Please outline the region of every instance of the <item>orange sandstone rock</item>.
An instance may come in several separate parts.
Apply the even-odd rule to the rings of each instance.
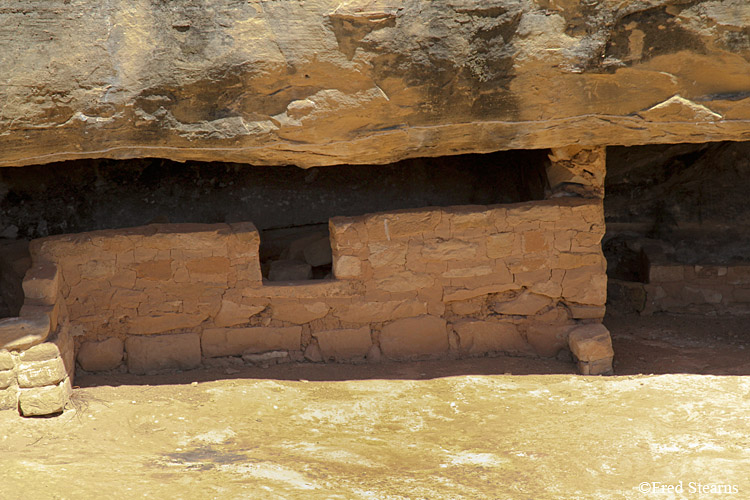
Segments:
[[[319,348],[323,359],[332,359],[338,361],[343,361],[365,357],[372,346],[370,327],[365,326],[358,329],[345,329],[316,332],[312,335],[317,339]]]
[[[141,374],[163,370],[172,369],[186,370],[198,367],[201,362],[201,355],[200,336],[195,333],[149,336],[134,336],[128,337],[125,343],[128,370],[132,373]]]
[[[427,356],[445,354],[449,348],[446,323],[444,319],[432,316],[422,316],[414,318],[407,318],[394,321],[384,326],[380,334],[380,346],[383,353],[388,358],[398,360],[417,358]]]
[[[302,329],[299,325],[292,327],[258,327],[236,328],[213,328],[204,330],[201,339],[201,344],[203,355],[209,357],[240,355],[244,353],[258,353],[281,350],[295,351],[300,349]]]

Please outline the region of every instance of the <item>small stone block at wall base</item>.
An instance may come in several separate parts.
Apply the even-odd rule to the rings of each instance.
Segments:
[[[121,339],[115,338],[110,338],[105,340],[96,342],[84,342],[81,346],[78,353],[77,358],[79,365],[85,370],[91,372],[107,371],[116,369],[122,362],[124,350],[124,343]]]
[[[600,359],[595,361],[587,362],[579,360],[577,364],[580,375],[610,375],[614,374],[612,365],[613,357]]]
[[[22,416],[44,416],[62,412],[69,398],[70,386],[64,382],[57,385],[51,386],[28,389],[22,389],[19,396],[19,405]]]
[[[140,374],[177,369],[184,370],[197,368],[201,363],[201,357],[200,336],[194,332],[184,334],[177,334],[154,336],[134,336],[128,337],[125,343],[127,354],[128,369],[130,373]]]
[[[579,370],[582,375],[607,375],[613,373],[612,361],[614,354],[610,334],[606,327],[601,324],[587,324],[574,329],[570,334],[568,338],[569,347],[573,355],[578,361],[578,366]]]
[[[414,318],[408,318],[397,320],[383,327],[380,338],[380,346],[385,357],[395,360],[407,360],[440,355],[448,352],[449,346],[446,323],[444,319],[432,316],[421,316]]]

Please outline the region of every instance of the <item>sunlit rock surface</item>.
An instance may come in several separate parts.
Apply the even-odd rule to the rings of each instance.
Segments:
[[[750,5],[744,0],[693,1],[667,0],[581,2],[569,0],[457,0],[438,2],[423,0],[282,1],[194,0],[20,0],[0,6],[0,166],[23,165],[86,157],[157,157],[308,166],[344,163],[387,163],[408,157],[561,146],[573,143],[598,145],[750,140]]]

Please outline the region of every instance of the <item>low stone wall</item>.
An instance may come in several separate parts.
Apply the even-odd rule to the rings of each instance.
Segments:
[[[47,262],[59,267],[62,294],[68,308],[75,336],[88,342],[113,337],[124,339],[129,335],[149,335],[178,330],[202,329],[207,326],[225,326],[234,303],[224,297],[227,292],[249,286],[260,286],[261,277],[258,262],[259,235],[251,223],[235,224],[157,224],[143,227],[56,236],[32,241],[30,249],[34,262]]]
[[[717,265],[697,265],[676,263],[665,254],[657,249],[644,250],[644,260],[649,283],[643,285],[645,300],[644,314],[652,314],[657,312],[734,315],[750,314],[750,265],[735,264]]]
[[[61,282],[57,265],[51,262],[37,261],[28,270],[23,281],[24,301],[19,317],[0,319],[0,409],[17,409],[25,416],[47,415],[62,411],[68,401],[75,372],[74,344],[71,334],[66,303],[60,291]]]
[[[363,289],[362,296],[338,306],[331,316],[336,323],[348,327],[371,326],[374,343],[387,358],[406,360],[424,349],[435,355],[473,356],[495,351],[552,356],[567,346],[567,334],[579,323],[603,317],[606,289],[605,263],[599,245],[604,228],[599,200],[563,199],[493,207],[463,207],[378,214],[355,218],[334,218],[331,223],[335,276],[359,284]]]
[[[611,352],[591,355],[585,343],[608,333],[595,328],[603,316],[606,293],[605,261],[599,245],[605,228],[600,199],[564,198],[510,205],[431,208],[330,219],[334,279],[270,284],[262,279],[258,254],[259,233],[251,223],[205,225],[175,224],[57,236],[33,241],[30,247],[33,264],[24,281],[26,301],[19,321],[40,322],[39,346],[4,343],[0,364],[15,375],[2,394],[9,401],[18,396],[24,414],[34,414],[30,402],[24,412],[24,394],[37,386],[70,388],[74,351],[80,368],[89,371],[126,370],[135,373],[194,368],[213,358],[240,357],[247,362],[265,363],[295,360],[351,362],[480,356],[495,353],[553,356],[566,349],[572,336],[580,340],[570,347],[585,373],[599,373],[611,370]],[[30,383],[26,374],[35,370],[45,372]],[[38,370],[23,363],[38,363]]]

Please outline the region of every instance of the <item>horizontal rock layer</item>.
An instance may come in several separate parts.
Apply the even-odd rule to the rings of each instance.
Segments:
[[[1,73],[0,102],[0,166],[17,166],[88,157],[155,157],[309,166],[349,163],[387,163],[408,157],[561,146],[572,143],[596,145],[750,140],[750,6],[743,0],[673,0],[577,2],[566,0],[503,0],[432,2],[423,0],[283,1],[188,0],[183,2],[64,0],[20,0],[0,8]]]

